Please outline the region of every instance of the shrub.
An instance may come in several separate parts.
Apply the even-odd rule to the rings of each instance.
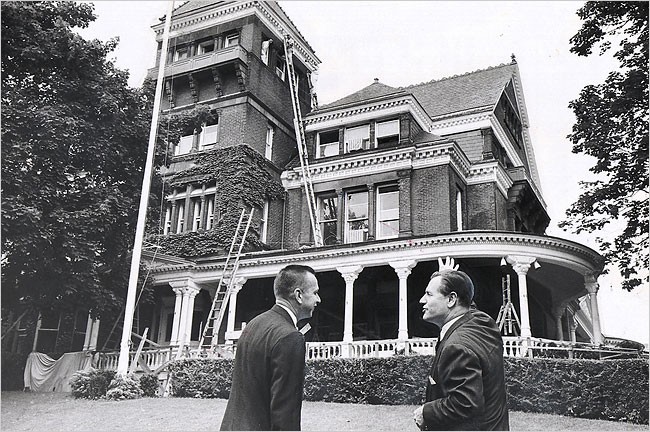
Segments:
[[[130,376],[115,375],[117,376],[112,380],[106,393],[106,398],[112,400],[136,399],[142,396],[142,391],[140,387],[139,382]]]
[[[72,394],[75,398],[96,399],[102,398],[106,395],[109,385],[116,375],[116,371],[93,369],[75,372],[71,377],[70,382]]]
[[[153,374],[145,374],[140,377],[139,381],[140,387],[142,391],[144,397],[157,397],[158,395],[159,383],[157,375]]]
[[[23,379],[26,362],[28,356],[27,354],[15,353],[3,351],[1,354],[1,373],[0,382],[2,391],[15,390],[23,390],[24,386],[24,379]]]
[[[648,361],[643,359],[627,360],[590,360],[505,358],[506,383],[510,410],[545,413],[587,418],[644,423],[648,424]],[[316,401],[379,404],[419,404],[423,402],[426,377],[432,360],[432,356],[397,356],[388,358],[309,360],[306,365],[304,395],[305,400]],[[224,359],[189,359],[174,362],[169,366],[172,377],[171,396],[182,397],[227,398],[230,390],[233,360]]]

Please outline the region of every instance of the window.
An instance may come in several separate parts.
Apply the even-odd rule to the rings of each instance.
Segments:
[[[325,245],[332,245],[337,243],[337,201],[338,199],[336,194],[327,194],[329,195],[320,196],[318,200],[318,222],[320,226],[323,243]]]
[[[457,191],[456,198],[456,221],[457,231],[461,231],[463,230],[463,226],[462,224],[463,220],[462,201],[462,192],[459,188]]]
[[[214,195],[206,197],[207,203],[206,205],[207,209],[206,225],[205,229],[209,231],[212,227],[214,222],[214,203],[215,197]]]
[[[213,52],[215,47],[215,42],[212,38],[212,40],[210,40],[198,43],[197,51],[197,55],[205,54],[211,52]]]
[[[368,228],[368,191],[361,191],[359,192],[348,192],[346,195],[346,230],[345,235],[346,243],[352,243],[365,241],[367,236]]]
[[[274,127],[272,124],[268,124],[267,127],[266,137],[265,142],[265,157],[270,160],[271,160],[272,156],[273,142],[274,132]]]
[[[269,57],[269,51],[270,45],[272,42],[271,38],[262,42],[261,51],[261,58],[262,62],[266,65],[268,65]]]
[[[168,235],[171,229],[171,215],[172,209],[171,204],[168,204],[166,208],[165,215],[164,226],[163,233],[164,235]]]
[[[188,58],[189,54],[189,50],[188,47],[183,47],[181,48],[177,48],[174,52],[173,61],[177,61]]]
[[[344,137],[345,147],[345,151],[346,153],[358,150],[367,149],[369,148],[369,125],[360,126],[351,128],[346,128]]]
[[[199,139],[199,150],[203,150],[211,148],[217,143],[218,139],[218,124],[214,124],[210,125],[203,124],[201,132]]]
[[[283,82],[285,78],[285,60],[284,56],[279,56],[279,57],[276,62],[276,74]]]
[[[380,122],[376,123],[376,146],[379,147],[391,145],[397,145],[399,142],[399,120],[390,120],[392,121]]]
[[[397,185],[377,187],[377,239],[394,238],[399,236],[399,191]]]
[[[201,198],[192,198],[193,213],[192,222],[192,231],[195,232],[201,228]]]
[[[184,201],[180,200],[178,204],[179,204],[178,208],[178,212],[176,228],[176,233],[179,234],[183,232],[184,224]]]
[[[186,154],[190,152],[192,148],[194,134],[190,135],[186,135],[181,137],[178,143],[174,148],[174,155],[176,156]]]
[[[260,238],[259,236],[260,241],[265,243],[267,240],[268,218],[269,206],[269,202],[265,201],[262,211],[262,216],[260,220],[259,230]]]
[[[224,48],[232,46],[239,44],[239,35],[238,33],[234,33],[232,34],[226,35],[224,43]]]
[[[318,158],[337,155],[339,154],[339,130],[331,130],[333,131],[319,132],[317,138],[317,156]]]

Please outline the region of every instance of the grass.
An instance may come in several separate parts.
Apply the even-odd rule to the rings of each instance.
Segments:
[[[92,400],[74,399],[69,393],[33,393],[31,392],[1,392],[0,406],[1,410],[0,427],[3,431],[171,431],[218,431],[227,400],[219,399],[163,398],[146,398],[123,401]],[[317,402],[303,402],[302,430],[309,431],[335,430],[340,431],[419,431],[411,417],[415,406],[396,406],[349,404]],[[607,431],[624,430],[648,430],[648,426],[627,423],[582,419],[553,415],[516,412],[510,412],[510,430],[597,430]]]

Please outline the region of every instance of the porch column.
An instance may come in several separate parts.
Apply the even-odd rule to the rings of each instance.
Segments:
[[[92,331],[93,321],[89,312],[88,316],[84,342],[82,350],[84,351],[89,350],[90,342],[90,336]]]
[[[585,287],[589,294],[592,324],[593,338],[592,342],[596,345],[601,345],[603,341],[597,299],[597,294],[599,287],[597,280],[597,274],[587,274],[585,277]]]
[[[553,308],[552,313],[555,321],[556,331],[556,336],[558,341],[564,341],[564,336],[562,328],[562,318],[566,309],[566,303],[562,303]]]
[[[95,319],[93,320],[89,313],[86,331],[84,344],[82,349],[92,351],[96,350],[99,329],[100,319]]]
[[[192,328],[192,321],[195,297],[201,289],[192,282],[193,281],[188,280],[183,293],[183,302],[181,310],[181,317],[179,331],[179,346],[187,346],[190,341],[190,337]]]
[[[181,311],[183,299],[183,282],[171,282],[170,284],[175,294],[175,302],[173,319],[172,328],[170,339],[170,345],[178,345],[179,339],[179,329],[180,325]]]
[[[518,284],[521,326],[521,338],[528,338],[532,336],[530,324],[527,282],[526,276],[531,264],[537,259],[535,257],[523,256],[507,256],[506,261],[511,264],[518,276]]]
[[[399,309],[398,340],[405,342],[408,340],[408,324],[407,317],[408,312],[407,307],[408,306],[407,299],[407,279],[411,272],[412,268],[414,268],[417,263],[413,260],[406,261],[389,262],[389,264],[395,271],[399,279]]]
[[[343,338],[342,357],[350,357],[349,344],[353,342],[353,294],[354,282],[363,269],[361,266],[347,266],[343,267],[338,267],[337,270],[343,278],[346,285],[344,325]]]
[[[233,344],[233,339],[228,337],[228,333],[232,333],[234,331],[235,323],[236,312],[237,298],[239,292],[243,287],[247,280],[246,278],[238,277],[233,282],[228,302],[228,315],[226,333],[226,344]],[[219,329],[213,329],[218,336]]]

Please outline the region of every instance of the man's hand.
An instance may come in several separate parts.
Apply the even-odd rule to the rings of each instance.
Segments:
[[[453,258],[447,257],[446,256],[445,261],[443,264],[442,258],[439,257],[438,260],[439,267],[439,271],[444,270],[458,270],[459,266],[460,265],[456,264]]]
[[[424,407],[420,406],[413,412],[413,416],[416,423],[416,424],[420,430],[423,430],[424,424],[423,412],[423,408]]]

